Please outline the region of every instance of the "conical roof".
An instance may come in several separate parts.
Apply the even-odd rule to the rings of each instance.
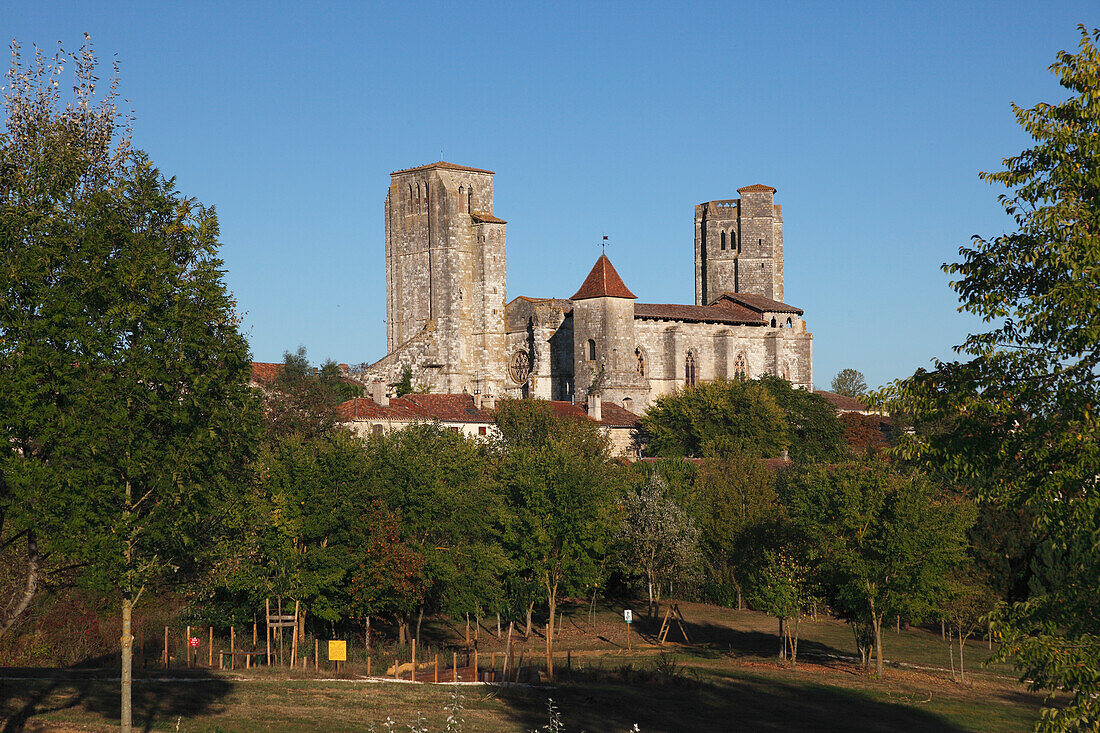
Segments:
[[[635,295],[627,288],[605,253],[601,255],[577,292],[570,300],[577,300],[601,297],[612,297],[636,299]]]

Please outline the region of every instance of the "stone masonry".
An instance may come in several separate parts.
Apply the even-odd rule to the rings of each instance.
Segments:
[[[695,305],[639,303],[606,256],[601,256],[572,299],[518,297],[506,304],[505,222],[493,214],[493,172],[441,162],[393,173],[386,201],[387,357],[360,370],[359,379],[395,384],[405,366],[412,368],[414,382],[438,393],[467,393],[534,397],[585,404],[593,396],[640,414],[653,399],[705,380],[774,374],[801,388],[812,389],[812,335],[807,331],[802,310],[784,303],[782,209],[774,203],[775,188],[758,184],[739,189],[740,199],[711,201],[695,206]]]

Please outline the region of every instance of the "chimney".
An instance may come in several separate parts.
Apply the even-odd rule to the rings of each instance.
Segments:
[[[382,407],[389,407],[389,398],[387,392],[387,385],[383,382],[376,381],[371,384],[370,396],[372,400]]]
[[[481,408],[488,410],[495,410],[495,397],[491,394],[486,394],[481,397]]]
[[[781,454],[780,458],[785,462],[789,461],[789,453],[787,448],[784,448],[781,453]]]
[[[587,396],[587,413],[590,418],[597,421],[602,421],[601,399],[599,393],[589,393]]]

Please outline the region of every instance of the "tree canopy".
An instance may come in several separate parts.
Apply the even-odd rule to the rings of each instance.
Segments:
[[[970,335],[958,349],[966,361],[940,362],[891,387],[892,409],[912,418],[917,430],[898,446],[897,454],[973,487],[982,499],[1029,512],[1039,541],[1032,566],[1029,599],[1005,608],[996,621],[1007,643],[1001,649],[1016,660],[1022,675],[1034,688],[1071,693],[1065,705],[1051,698],[1042,723],[1050,731],[1100,726],[1100,545],[1100,492],[1096,491],[1100,467],[1100,325],[1100,155],[1100,55],[1097,48],[1100,32],[1082,27],[1078,53],[1061,51],[1050,68],[1069,95],[1062,101],[1025,108],[1012,105],[1017,121],[1036,144],[1005,161],[1003,170],[981,173],[981,179],[1008,189],[998,199],[1015,224],[1015,231],[990,238],[976,236],[960,250],[960,262],[944,265],[964,310],[981,318],[990,329]]]
[[[831,390],[836,393],[845,396],[853,398],[859,398],[864,396],[867,391],[867,386],[864,375],[860,371],[850,368],[845,368],[838,372],[833,378],[831,382]]]

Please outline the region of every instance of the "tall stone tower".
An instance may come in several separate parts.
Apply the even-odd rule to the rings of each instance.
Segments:
[[[578,402],[586,400],[589,394],[599,394],[602,400],[623,404],[624,399],[629,400],[626,404],[643,406],[647,403],[649,384],[639,371],[634,316],[634,301],[636,297],[625,285],[606,255],[601,255],[578,291],[572,296],[574,381],[575,395]]]
[[[695,206],[696,305],[709,305],[725,291],[759,295],[778,301],[783,301],[783,264],[782,207],[773,203],[775,188],[756,184],[738,189],[741,199],[711,201]]]
[[[506,295],[505,221],[493,215],[493,172],[442,162],[432,164],[394,172],[385,202],[387,307],[387,350],[393,358],[414,367],[416,381],[431,385],[436,392],[500,392],[505,374],[504,306]]]

